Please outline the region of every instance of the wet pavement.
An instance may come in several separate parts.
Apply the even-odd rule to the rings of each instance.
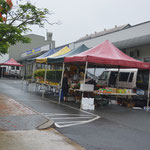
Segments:
[[[42,116],[43,115],[38,114],[32,110],[27,107],[23,105],[22,105],[11,98],[2,94],[0,94],[0,130],[6,131],[9,130],[29,130],[34,129],[44,123],[48,121],[48,119],[47,118]]]
[[[19,131],[0,131],[0,150],[61,150],[84,150],[84,148],[83,148],[58,132],[57,131],[53,129],[49,129],[49,130],[40,131],[42,130]]]
[[[49,118],[53,118],[55,122],[59,125],[56,129],[61,133],[70,139],[74,141],[83,147],[88,150],[141,150],[139,149],[149,150],[150,148],[149,144],[150,134],[150,113],[143,110],[135,110],[133,109],[115,105],[111,105],[104,107],[98,107],[93,111],[79,111],[79,104],[71,102],[64,103],[58,104],[58,97],[47,94],[45,99],[41,99],[41,94],[34,92],[34,87],[32,92],[25,92],[26,88],[23,88],[22,81],[16,80],[0,80],[0,92],[12,97],[18,102],[27,106],[41,113],[45,116]],[[93,120],[91,120],[99,115],[100,118]],[[85,122],[79,125],[78,122],[83,122],[81,121]]]
[[[18,102],[14,99],[11,97],[16,97],[17,99],[19,94],[20,98],[31,98],[27,100],[32,100],[32,96],[27,97],[28,93],[21,92],[20,90],[11,87],[0,83],[0,150],[59,150],[61,146],[61,150],[83,150],[85,149],[68,138],[64,136],[54,129],[52,128],[53,122],[51,119],[43,115],[32,108],[29,107],[22,103],[22,104]],[[45,129],[45,128],[49,128],[50,129]],[[41,130],[36,130],[39,129]]]

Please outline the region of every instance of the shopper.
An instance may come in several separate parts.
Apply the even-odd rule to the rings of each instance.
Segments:
[[[73,81],[78,81],[79,79],[79,75],[76,70],[75,72],[74,70]]]
[[[68,92],[69,87],[68,82],[68,74],[65,72],[64,74],[62,86],[63,95],[63,99],[66,103],[67,100]]]

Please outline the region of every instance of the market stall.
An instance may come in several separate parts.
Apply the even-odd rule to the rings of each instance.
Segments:
[[[37,57],[36,62],[41,63],[46,63],[48,65],[61,65],[61,67],[64,60],[64,57],[67,56],[72,56],[74,55],[85,51],[89,49],[84,45],[81,45],[81,46],[77,48],[70,51],[67,51],[69,50],[65,48],[64,50],[64,48],[62,49],[58,52],[54,54],[44,58],[38,58]],[[52,88],[56,89],[53,91],[58,91],[59,86],[58,82],[57,84],[55,83],[51,84],[51,82],[47,81],[46,82],[47,76],[47,68],[45,68],[45,75],[44,79],[40,85],[44,85],[48,87],[48,89],[54,89]]]
[[[50,91],[57,91],[57,88],[58,84],[54,82],[46,82],[46,76],[48,68],[47,59],[47,57],[56,55],[58,56],[68,52],[69,50],[70,52],[70,50],[66,44],[65,46],[61,46],[50,50],[43,54],[29,61],[33,61],[33,70],[31,82],[28,83],[30,83],[34,82],[36,84],[36,88],[34,88],[38,91],[42,91],[40,90],[45,91],[42,89],[48,89]],[[36,67],[37,69],[37,64],[42,64],[40,65],[44,64],[45,68],[46,69],[38,69],[37,71]],[[38,75],[37,75],[35,80],[35,72],[38,71]],[[43,75],[43,71],[44,73],[46,75]]]
[[[0,65],[11,66],[24,66],[22,65],[12,58],[10,59],[9,59],[6,61],[2,63],[0,63]]]
[[[36,63],[47,63],[47,59],[50,58],[56,57],[62,55],[63,55],[69,52],[71,50],[66,46],[64,47],[58,51],[45,57],[40,58],[42,57],[40,57],[36,58]]]
[[[65,57],[64,62],[64,66],[67,65],[67,66],[72,64],[79,65],[85,65],[84,80],[84,84],[86,79],[86,74],[88,66],[90,67],[109,68],[132,68],[145,69],[149,70],[150,68],[150,64],[139,61],[127,55],[122,52],[112,44],[108,41],[106,41],[101,44],[82,53],[78,54],[74,56],[69,57]],[[99,90],[99,93],[103,95],[104,91],[108,93],[106,94],[109,94],[110,89],[105,89],[102,91],[103,90]],[[149,94],[148,92],[147,106],[148,108],[149,102]],[[117,78],[118,81],[119,77],[119,75]],[[129,94],[129,93],[123,93],[125,94]],[[116,95],[116,92],[113,93]],[[120,96],[122,94],[121,92]],[[130,91],[129,89],[128,91]],[[149,93],[149,90],[148,91]]]
[[[8,68],[7,69],[7,73],[15,76],[19,76],[20,74],[20,69],[17,70],[16,68],[12,68],[11,66],[21,67],[24,65],[22,65],[12,58],[10,59],[9,59],[6,61],[2,63],[0,63],[0,66],[7,66]],[[2,74],[0,75],[2,75],[4,70],[2,68]]]
[[[57,56],[55,57],[51,57],[47,58],[47,63],[50,64],[56,64],[54,65],[61,64],[61,66],[64,61],[64,58],[67,57],[75,55],[83,52],[89,49],[90,48],[86,47],[84,44],[79,47],[74,49],[69,52],[64,54],[64,55]]]

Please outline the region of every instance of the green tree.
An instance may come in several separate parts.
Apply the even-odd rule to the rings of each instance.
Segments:
[[[46,22],[50,24],[51,25],[55,23],[52,23],[48,22],[48,16],[52,14],[53,13],[50,13],[48,9],[44,8],[40,9],[30,3],[23,4],[13,7],[12,6],[11,0],[0,0],[0,55],[3,54],[7,53],[8,51],[9,46],[12,45],[16,44],[18,42],[26,43],[30,43],[31,41],[31,39],[23,36],[23,33],[27,33],[27,31],[31,31],[31,28],[30,30],[29,25],[37,25],[40,27],[44,27],[44,25]]]

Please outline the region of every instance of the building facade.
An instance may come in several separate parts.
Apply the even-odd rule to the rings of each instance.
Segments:
[[[88,35],[87,35],[72,43],[70,43],[69,47],[72,49],[80,46],[83,44],[90,48],[102,43],[103,42],[106,40],[108,40],[125,53],[130,56],[143,61],[150,62],[150,21],[142,23],[132,26],[129,24],[121,26],[115,26],[114,28],[107,30],[108,29],[104,29],[104,31],[99,32]]]
[[[52,33],[47,33],[47,40],[45,40],[45,37],[33,34],[25,35],[25,36],[30,38],[31,39],[31,43],[22,43],[20,42],[15,45],[10,46],[9,51],[9,58],[13,58],[17,61],[25,61],[23,60],[33,58],[40,55],[42,55],[40,54],[55,47],[55,41],[52,40]]]
[[[30,38],[31,39],[31,43],[22,43],[20,42],[15,45],[10,46],[9,51],[9,58],[13,58],[17,61],[24,65],[22,68],[21,72],[21,76],[32,74],[33,62],[28,60],[36,57],[39,56],[49,50],[55,48],[55,41],[52,40],[52,33],[48,32],[47,33],[47,38],[45,41],[45,37],[38,35],[33,34],[25,35],[25,36]]]

